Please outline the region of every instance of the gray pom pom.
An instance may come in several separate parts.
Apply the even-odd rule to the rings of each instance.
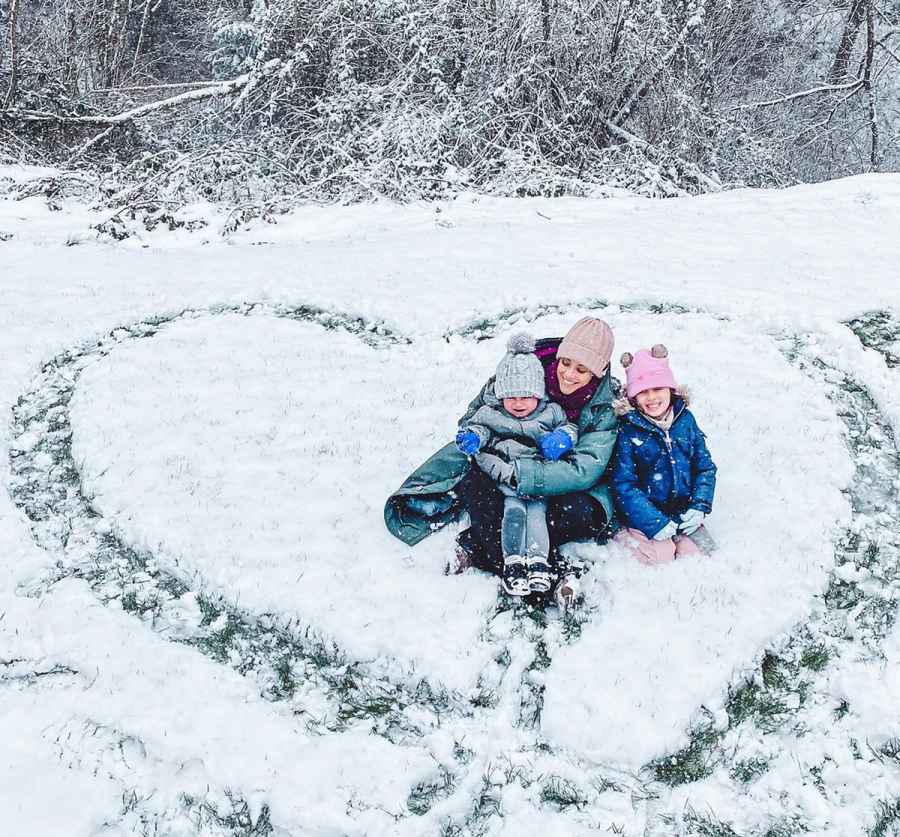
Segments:
[[[626,352],[622,354],[620,359],[620,363],[622,367],[627,369],[633,361],[633,357],[630,352]]]
[[[655,344],[651,349],[651,356],[657,359],[667,358],[668,354],[668,351],[665,345],[661,344]]]
[[[508,341],[507,346],[508,353],[513,354],[523,354],[532,353],[535,348],[535,342],[533,337],[529,334],[525,332],[521,332],[511,336]]]

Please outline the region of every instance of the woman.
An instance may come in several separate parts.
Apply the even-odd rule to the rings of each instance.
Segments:
[[[569,420],[577,425],[579,442],[558,460],[535,459],[521,465],[514,488],[520,496],[547,498],[547,516],[552,554],[556,554],[558,546],[569,541],[603,537],[612,518],[612,501],[606,472],[616,439],[616,418],[612,406],[613,394],[609,366],[614,344],[613,332],[603,320],[585,316],[563,337],[536,341],[535,353],[543,364],[548,397],[563,407]],[[464,509],[470,515],[470,528],[459,534],[455,572],[472,565],[498,574],[503,566],[500,538],[504,496],[493,481],[470,462],[451,442],[419,467],[388,500],[385,509],[385,522],[392,533],[411,546],[452,520]],[[571,599],[575,594],[574,580],[557,567],[562,578],[557,590],[558,598]],[[469,406],[460,423],[467,421],[484,402],[485,393],[494,385],[492,377]]]

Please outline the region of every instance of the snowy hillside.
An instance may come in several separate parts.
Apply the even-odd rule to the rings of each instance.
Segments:
[[[0,466],[7,489],[0,496],[0,798],[17,835],[520,835],[882,835],[900,833],[900,628],[894,627],[900,576],[900,176],[886,174],[771,192],[743,191],[663,202],[460,198],[451,204],[310,209],[221,238],[208,228],[111,242],[94,240],[91,216],[72,204],[53,212],[41,197],[0,204]],[[709,527],[722,547],[715,555],[654,567],[639,566],[614,546],[571,544],[568,552],[588,564],[585,606],[572,616],[507,609],[491,576],[445,576],[455,526],[410,549],[388,535],[381,518],[384,499],[418,463],[453,435],[456,417],[493,369],[512,330],[557,337],[586,312],[609,320],[620,352],[664,341],[719,467],[717,502]]]

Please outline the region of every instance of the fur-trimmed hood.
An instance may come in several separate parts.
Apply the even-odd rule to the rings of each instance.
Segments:
[[[624,391],[612,401],[613,409],[617,416],[622,417],[637,409],[625,395]],[[679,385],[674,391],[674,396],[681,399],[685,407],[690,406],[691,400],[690,391],[687,387]]]

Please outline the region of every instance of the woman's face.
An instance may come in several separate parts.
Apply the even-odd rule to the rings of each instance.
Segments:
[[[589,383],[593,377],[593,373],[583,365],[568,358],[559,358],[557,370],[557,377],[561,392],[565,395],[571,394]]]

